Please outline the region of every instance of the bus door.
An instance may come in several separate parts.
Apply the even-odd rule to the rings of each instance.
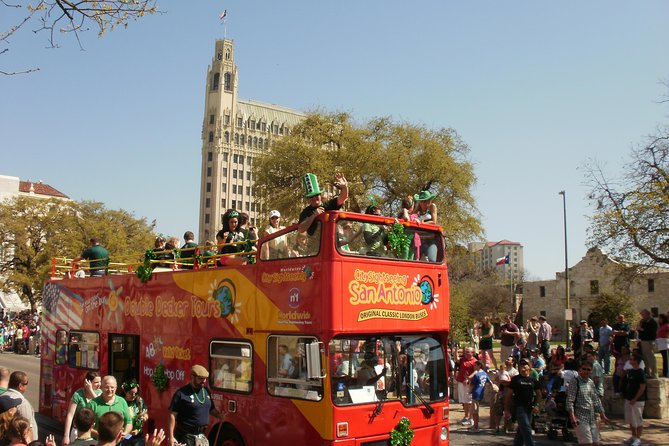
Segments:
[[[134,380],[139,383],[139,364],[140,338],[138,335],[116,334],[109,334],[108,362],[109,360],[108,368],[109,374],[114,376],[117,380],[117,393],[124,382]]]

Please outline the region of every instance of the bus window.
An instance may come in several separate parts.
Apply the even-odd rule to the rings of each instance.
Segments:
[[[444,258],[444,248],[443,237],[440,231],[414,227],[404,227],[404,233],[409,241],[409,245],[403,252],[395,254],[389,247],[389,235],[393,230],[393,224],[364,222],[348,219],[339,219],[336,226],[336,247],[340,254],[348,256],[366,256],[417,262],[442,263]]]
[[[74,368],[99,369],[99,341],[100,335],[96,332],[70,331],[70,337],[67,354],[69,366]]]
[[[56,335],[56,351],[55,364],[60,365],[65,365],[67,362],[67,349],[68,343],[67,332],[64,330],[57,330]]]
[[[210,345],[210,370],[212,371],[210,381],[212,387],[223,390],[244,393],[251,393],[253,381],[252,375],[253,367],[253,347],[249,342],[243,341],[212,341]]]
[[[261,249],[261,259],[266,260],[274,260],[290,258],[307,257],[315,256],[319,253],[321,241],[321,222],[319,221],[314,223],[315,230],[311,236],[307,232],[301,233],[295,230],[279,236],[273,235],[263,242]]]
[[[345,405],[376,402],[380,400],[400,400],[406,405],[415,405],[444,400],[446,396],[446,372],[443,351],[438,340],[429,336],[403,335],[399,336],[344,338],[331,340],[329,347],[330,372],[333,403],[337,405]]]
[[[268,391],[271,395],[318,401],[323,398],[323,385],[321,377],[309,379],[307,375],[306,353],[307,345],[317,342],[317,338],[311,337],[287,336],[272,336],[268,337],[267,360],[267,373]]]

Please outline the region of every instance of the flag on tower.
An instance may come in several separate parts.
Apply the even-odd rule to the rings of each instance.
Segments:
[[[508,253],[507,255],[503,257],[496,260],[496,265],[510,264],[510,257]]]
[[[225,10],[221,13],[219,17],[221,21],[222,20],[225,20],[227,16],[227,9]]]

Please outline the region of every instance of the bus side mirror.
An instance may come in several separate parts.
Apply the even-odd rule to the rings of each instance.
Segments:
[[[324,346],[322,342],[313,342],[305,345],[305,351],[307,370],[307,379],[320,379],[327,378],[322,364],[322,353],[324,353]]]

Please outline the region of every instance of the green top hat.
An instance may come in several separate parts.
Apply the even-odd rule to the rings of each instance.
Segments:
[[[311,173],[307,173],[303,176],[302,180],[305,191],[305,198],[309,198],[317,196],[321,194],[319,187],[317,178],[315,174]]]
[[[414,195],[414,201],[418,202],[421,201],[425,201],[433,199],[437,195],[432,193],[428,190],[424,190],[419,193]]]

